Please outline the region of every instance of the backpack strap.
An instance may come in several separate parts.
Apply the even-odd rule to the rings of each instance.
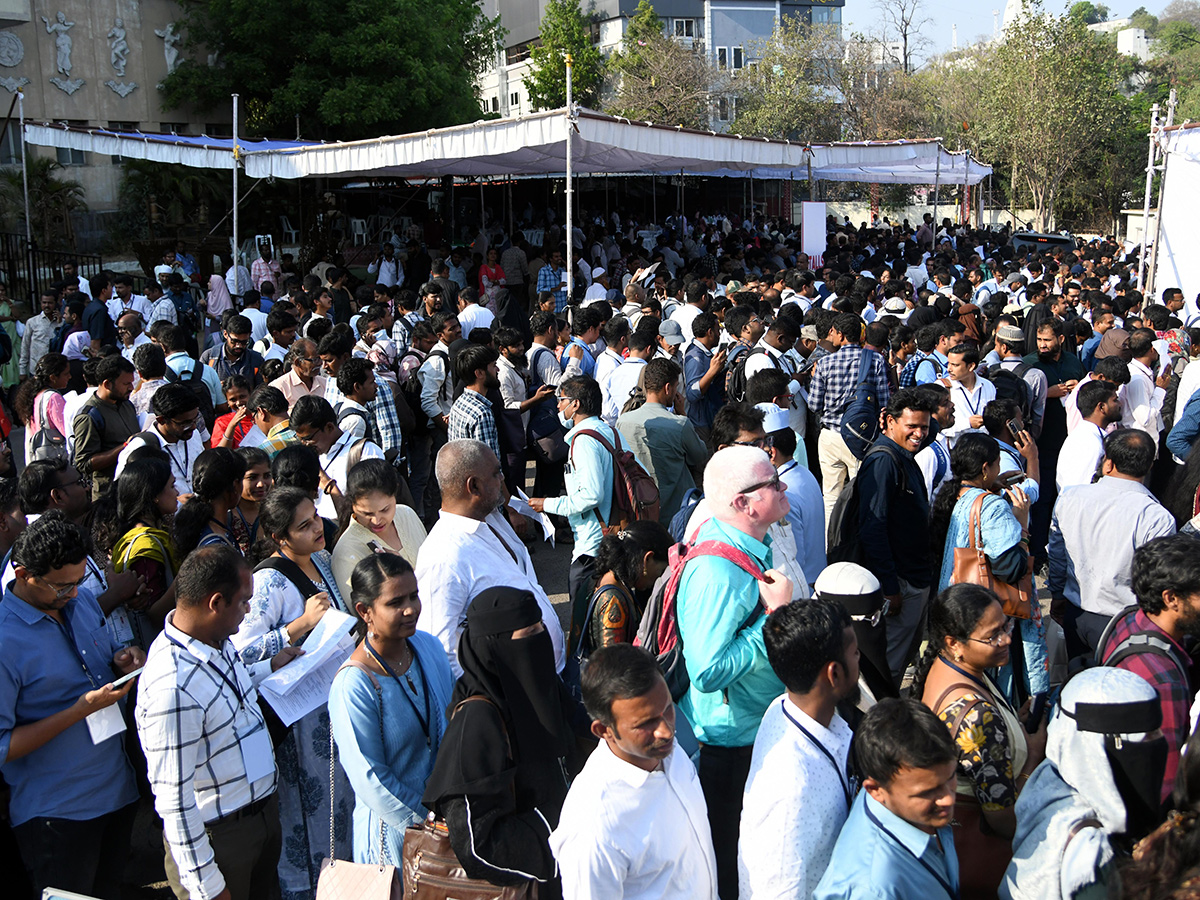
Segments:
[[[949,727],[952,736],[956,738],[959,730],[967,715],[982,702],[981,698],[976,697],[962,708],[956,715]],[[939,696],[931,708],[937,716],[940,712],[945,698],[950,694],[960,689],[977,690],[976,686],[963,682],[957,682],[948,686]]]
[[[708,540],[692,545],[676,544],[669,550],[670,573],[663,592],[662,605],[656,638],[660,653],[670,650],[675,644],[675,635],[671,634],[669,626],[677,618],[674,612],[679,585],[688,561],[703,556],[718,556],[734,564],[760,582],[764,580],[764,574],[756,561],[743,551],[726,543],[715,540]],[[737,630],[742,630],[754,621],[763,608],[760,597],[749,617]]]
[[[321,591],[302,570],[296,562],[284,556],[271,556],[258,563],[253,571],[275,570],[284,576],[300,593],[305,600]]]
[[[478,701],[484,702],[493,707],[497,712],[505,742],[510,758],[513,758],[512,747],[504,717],[500,712],[499,708],[491,699],[481,693],[467,697],[454,706],[447,718],[447,722],[467,704],[471,702]]]
[[[616,440],[616,448],[599,432],[593,429],[584,429],[576,433],[570,444],[569,455],[573,461],[573,451],[576,440],[579,436],[586,435],[590,436],[602,445],[609,453],[613,461],[614,497],[616,492],[616,484],[618,477],[618,453],[621,448],[619,434],[614,428],[614,436]],[[599,507],[593,507],[592,511],[603,529],[607,526],[599,512]]]

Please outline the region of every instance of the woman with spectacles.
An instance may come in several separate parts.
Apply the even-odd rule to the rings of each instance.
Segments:
[[[1024,585],[1027,595],[1019,613],[1008,607],[1020,619],[1019,632],[1013,645],[1010,663],[996,677],[1008,700],[1019,706],[1030,696],[1049,691],[1048,655],[1040,608],[1029,576],[1029,499],[1020,487],[1009,487],[1001,471],[1002,464],[998,441],[989,435],[969,432],[959,435],[951,452],[951,478],[944,482],[932,506],[930,528],[934,559],[941,552],[941,567],[937,590],[943,590],[954,581],[955,550],[981,546],[993,580],[1012,586]],[[971,524],[977,518],[974,536]]]
[[[927,649],[918,663],[912,692],[947,725],[959,751],[954,829],[963,900],[994,898],[1012,852],[1010,843],[1016,827],[1015,805],[1018,794],[1037,765],[1045,758],[1046,725],[1044,716],[1033,734],[1028,734],[1024,726],[1028,716],[1028,704],[1017,713],[986,672],[1007,663],[1013,636],[1013,620],[1006,616],[994,592],[974,584],[956,584],[944,590],[934,600],[929,609]]]

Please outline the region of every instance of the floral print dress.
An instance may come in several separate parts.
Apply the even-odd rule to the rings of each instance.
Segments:
[[[330,718],[325,704],[292,724],[285,739],[275,749],[278,772],[278,792],[283,845],[278,868],[282,900],[313,900],[322,861],[329,853],[329,820],[333,818],[336,859],[351,859],[353,793],[342,766],[334,766],[336,809],[330,808]],[[282,628],[304,613],[306,597],[284,574],[271,568],[254,572],[250,611],[232,641],[246,665],[271,659],[288,644]],[[333,576],[329,553],[321,550],[310,557],[322,578],[317,587],[328,592],[331,607],[348,612]]]

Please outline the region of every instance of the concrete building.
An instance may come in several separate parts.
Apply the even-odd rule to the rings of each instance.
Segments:
[[[232,112],[215,112],[205,119],[188,110],[164,110],[157,86],[181,57],[180,37],[174,24],[181,16],[180,5],[172,0],[0,0],[0,103],[10,103],[17,89],[22,91],[27,119],[128,130],[223,135],[231,134]],[[89,207],[95,213],[116,209],[121,178],[120,158],[78,151],[30,148],[31,155],[56,154],[59,162],[70,169],[66,176],[82,184]],[[0,146],[0,166],[20,163],[20,142],[17,130],[9,127]]]
[[[845,0],[655,0],[653,9],[664,22],[666,33],[687,44],[700,47],[714,66],[736,72],[753,62],[753,47],[771,36],[778,22],[792,17],[811,23],[840,27]],[[533,112],[522,78],[529,72],[529,54],[537,39],[547,0],[482,0],[486,15],[499,17],[507,30],[506,45],[493,67],[480,76],[480,94],[484,111],[507,117]],[[597,0],[583,7],[593,13],[592,40],[606,56],[620,45],[630,18],[635,14],[639,0]],[[724,109],[714,109],[714,127],[719,128],[734,117],[727,104]]]

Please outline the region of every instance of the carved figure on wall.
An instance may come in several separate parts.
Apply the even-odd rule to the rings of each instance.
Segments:
[[[64,12],[58,11],[56,21],[52,23],[44,16],[40,17],[45,25],[47,33],[53,35],[57,52],[56,68],[59,73],[69,78],[72,65],[71,57],[73,41],[68,31],[77,23],[67,21]]]
[[[126,31],[121,18],[116,18],[113,27],[107,35],[110,45],[110,58],[111,64],[118,76],[124,77],[127,60],[130,51],[126,38]]]
[[[179,54],[178,45],[183,38],[175,29],[174,23],[168,23],[165,28],[153,32],[164,41],[164,54],[168,75],[173,73],[178,68],[179,60]]]

